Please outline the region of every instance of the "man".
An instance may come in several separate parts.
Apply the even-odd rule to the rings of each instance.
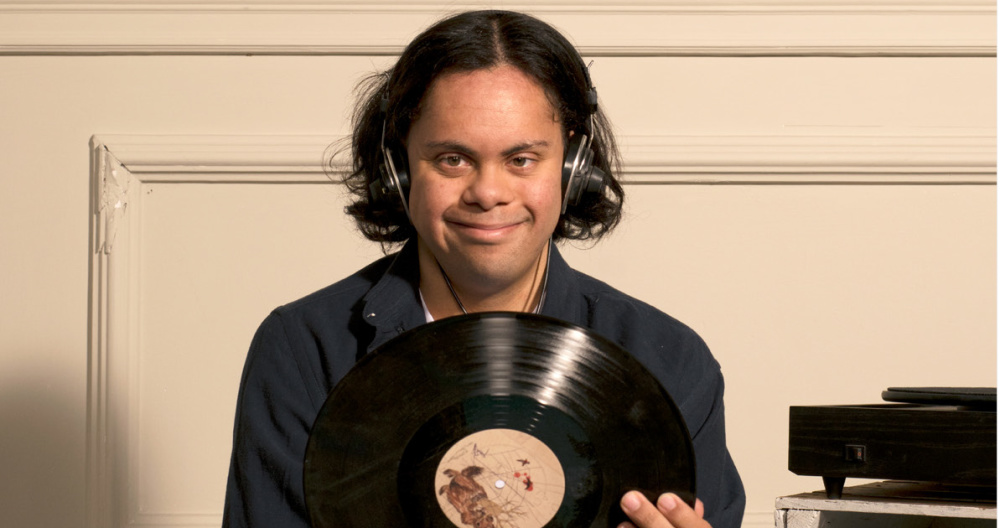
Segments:
[[[384,244],[405,243],[402,249],[336,284],[274,311],[259,328],[246,361],[238,404],[224,526],[308,526],[302,487],[302,463],[310,428],[327,394],[359,358],[398,334],[426,322],[468,312],[489,311],[537,312],[587,327],[622,345],[651,371],[676,401],[693,436],[700,499],[694,510],[668,492],[652,505],[640,492],[623,495],[621,507],[639,528],[739,526],[745,501],[742,485],[725,445],[721,369],[694,331],[654,308],[569,268],[552,243],[561,239],[597,239],[613,228],[620,218],[623,190],[614,176],[618,154],[580,54],[556,30],[532,17],[508,11],[460,13],[429,28],[408,46],[388,75],[372,77],[355,118],[353,141],[354,170],[344,181],[357,199],[347,209],[367,237]],[[622,438],[622,456],[628,456],[628,438]]]

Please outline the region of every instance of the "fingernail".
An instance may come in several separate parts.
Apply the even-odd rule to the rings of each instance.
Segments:
[[[622,507],[626,512],[630,512],[634,511],[640,507],[640,501],[636,492],[628,492],[624,497],[622,501]]]
[[[664,494],[659,498],[658,505],[662,510],[666,511],[670,511],[676,507],[676,497],[672,494]]]

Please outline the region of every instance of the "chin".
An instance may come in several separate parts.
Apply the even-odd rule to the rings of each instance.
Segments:
[[[477,283],[482,287],[490,289],[499,287],[503,288],[523,277],[525,273],[530,274],[534,267],[533,262],[525,267],[509,260],[494,260],[489,262],[477,261],[471,262],[466,265],[466,269],[470,270]]]

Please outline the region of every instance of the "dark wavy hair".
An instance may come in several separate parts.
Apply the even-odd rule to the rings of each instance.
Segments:
[[[416,233],[399,201],[373,200],[369,186],[379,175],[383,126],[386,146],[401,151],[411,125],[420,113],[420,106],[425,94],[440,75],[456,72],[467,72],[504,65],[516,67],[542,87],[561,120],[565,143],[571,132],[589,134],[593,139],[594,165],[608,174],[605,192],[598,196],[591,195],[563,214],[553,234],[554,239],[596,240],[612,230],[621,219],[624,191],[616,176],[620,171],[620,155],[606,116],[588,97],[591,84],[587,68],[576,49],[553,27],[529,15],[507,11],[487,10],[461,13],[443,20],[424,31],[410,43],[390,70],[369,76],[357,86],[358,102],[353,115],[351,140],[352,168],[341,179],[355,199],[345,209],[365,236],[386,246],[411,238]]]

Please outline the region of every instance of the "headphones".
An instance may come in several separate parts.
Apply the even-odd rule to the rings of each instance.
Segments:
[[[593,139],[589,134],[576,133],[569,138],[564,159],[562,173],[562,182],[563,196],[561,214],[565,214],[568,207],[579,205],[590,197],[602,195],[609,175],[593,164],[594,152],[591,147]],[[408,218],[410,218],[408,203],[410,184],[410,178],[407,161],[404,155],[386,146],[385,140],[388,100],[384,97],[381,102],[381,110],[384,117],[380,146],[382,157],[378,177],[368,184],[372,202],[399,200]],[[588,85],[587,96],[590,112],[590,127],[593,131],[593,116],[597,109],[597,92],[590,83],[589,74],[584,66]]]

